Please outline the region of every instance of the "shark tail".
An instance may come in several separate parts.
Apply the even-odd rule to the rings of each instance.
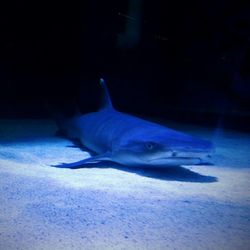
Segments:
[[[47,110],[49,115],[55,122],[57,126],[56,136],[64,137],[67,136],[67,129],[65,129],[65,124],[74,117],[82,115],[81,114],[81,113],[76,102],[75,101],[71,101],[67,103],[62,103],[58,102],[54,103],[50,102],[49,104],[48,100],[45,104],[45,106]]]

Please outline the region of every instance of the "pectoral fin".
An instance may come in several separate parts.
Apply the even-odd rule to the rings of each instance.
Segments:
[[[76,169],[81,168],[88,167],[88,165],[98,163],[104,161],[112,161],[111,157],[111,153],[107,152],[107,153],[101,155],[97,155],[83,160],[71,163],[64,163],[57,165],[52,165],[52,167],[63,168]]]

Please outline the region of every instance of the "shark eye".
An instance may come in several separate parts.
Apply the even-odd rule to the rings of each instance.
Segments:
[[[146,141],[145,146],[148,150],[151,150],[155,148],[156,144],[153,142],[147,142]]]

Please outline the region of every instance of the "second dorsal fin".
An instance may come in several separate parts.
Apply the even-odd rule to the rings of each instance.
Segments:
[[[102,78],[100,78],[100,84],[102,88],[103,91],[102,96],[102,100],[101,109],[114,109],[112,103],[109,93],[109,92],[104,79]]]

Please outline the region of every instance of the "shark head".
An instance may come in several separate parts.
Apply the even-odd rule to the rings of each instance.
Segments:
[[[121,164],[131,166],[139,165],[148,166],[172,166],[189,165],[206,164],[211,163],[214,148],[211,142],[171,130],[165,130],[162,132],[157,131],[157,132],[149,135],[145,134],[131,137],[129,136],[121,142],[118,149],[114,150],[112,157],[112,160]]]

